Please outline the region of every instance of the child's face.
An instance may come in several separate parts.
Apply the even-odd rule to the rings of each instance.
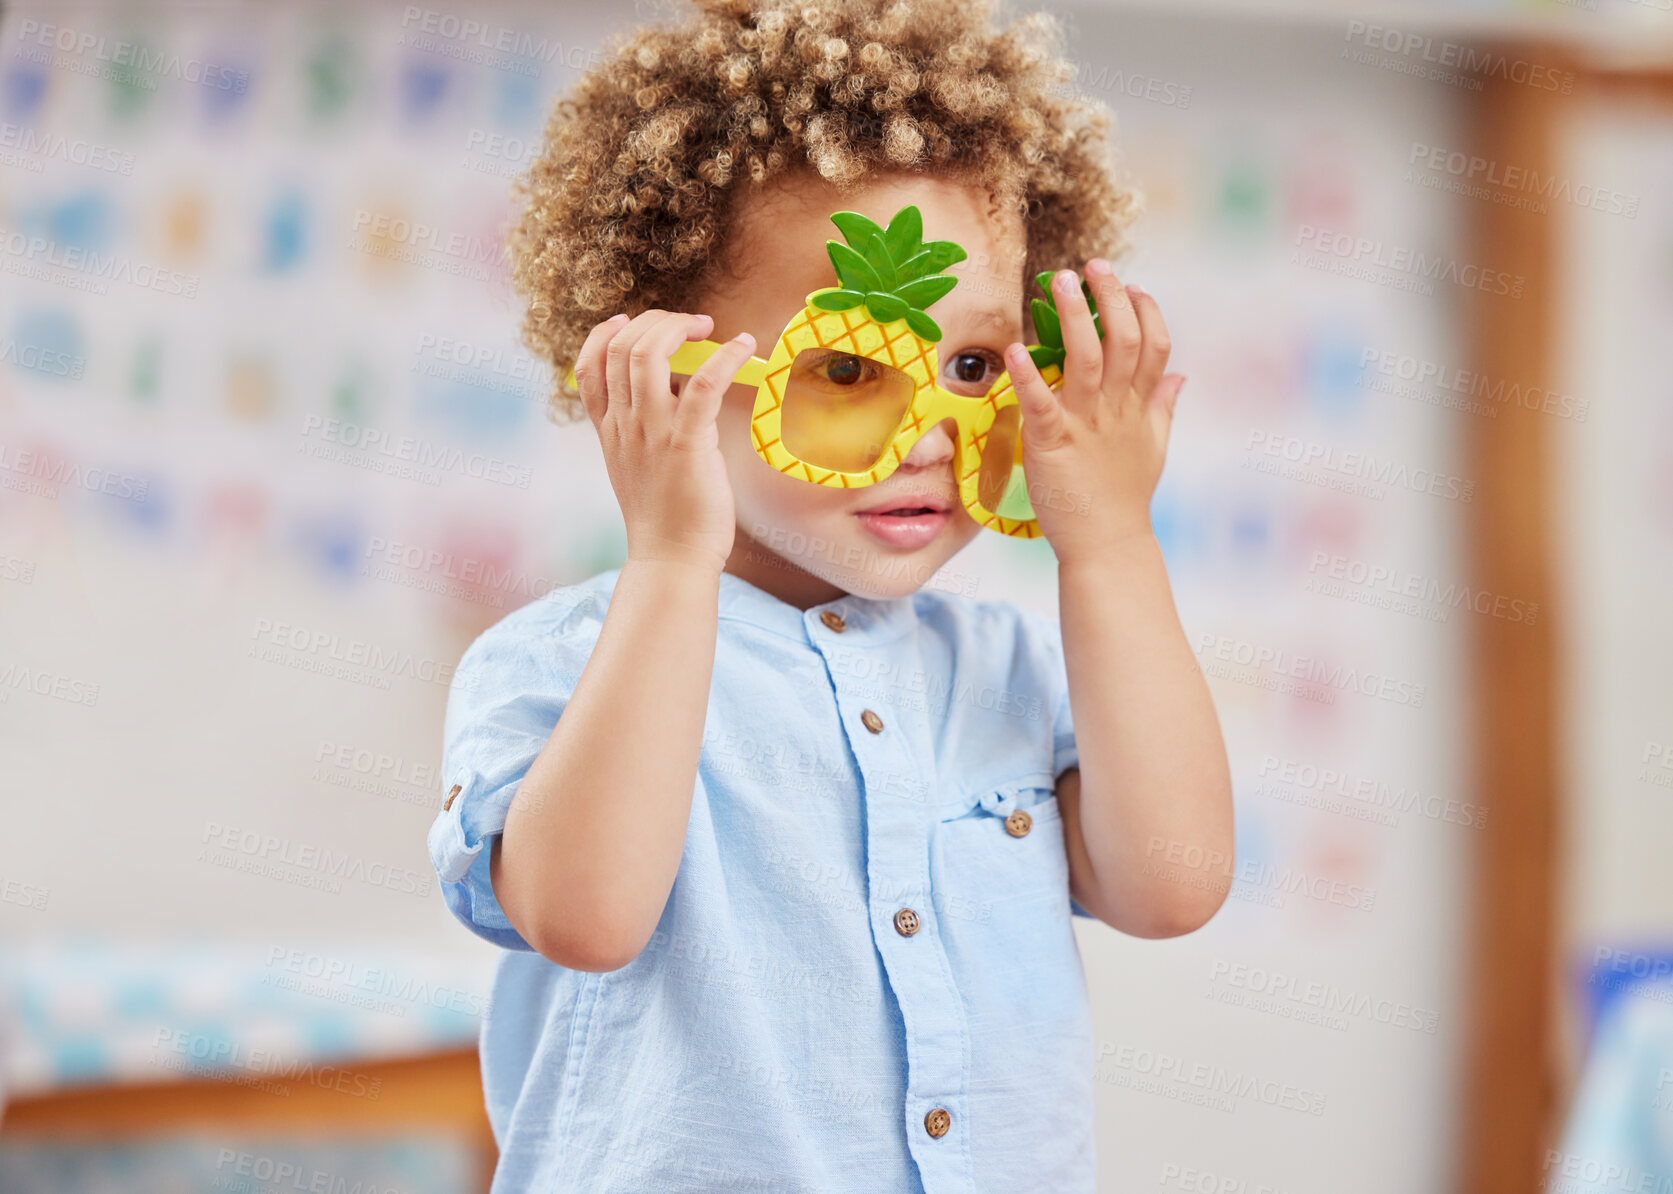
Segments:
[[[875,178],[845,195],[818,177],[804,174],[742,198],[729,255],[732,276],[694,310],[714,318],[711,340],[723,341],[745,330],[756,340],[755,356],[767,358],[811,291],[838,283],[823,244],[843,238],[829,218],[834,211],[855,210],[884,225],[907,203],[920,208],[925,240],[953,240],[970,255],[947,271],[961,278],[957,286],[928,310],[944,333],[937,346],[940,385],[959,393],[984,395],[1004,368],[1003,350],[1021,339],[1020,292],[1024,241],[1020,216],[990,224],[985,192],[953,182],[893,173]],[[781,473],[755,453],[750,437],[755,391],[735,384],[727,393],[717,426],[736,504],[737,534],[727,570],[803,609],[849,593],[880,599],[913,593],[980,531],[961,503],[954,467],[954,420],[927,429],[893,473],[875,485],[849,489],[815,484]],[[930,505],[940,512],[905,516],[871,512]]]

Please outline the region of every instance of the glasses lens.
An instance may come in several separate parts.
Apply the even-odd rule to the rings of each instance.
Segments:
[[[1013,403],[999,412],[983,446],[978,475],[978,499],[983,507],[995,515],[1020,521],[1030,520],[1035,516],[1027,492],[1021,456],[1020,406]]]
[[[791,363],[781,411],[781,436],[784,446],[799,459],[815,467],[851,473],[868,471],[881,459],[912,402],[916,383],[905,372],[869,358],[820,347],[802,349]]]

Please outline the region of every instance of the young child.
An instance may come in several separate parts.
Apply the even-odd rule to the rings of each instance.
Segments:
[[[529,342],[557,371],[556,405],[591,419],[626,526],[626,563],[519,609],[479,636],[461,661],[443,732],[446,803],[428,838],[449,907],[471,930],[503,947],[481,1040],[487,1110],[501,1152],[494,1191],[1087,1192],[1094,1190],[1092,1018],[1070,913],[1146,938],[1191,932],[1219,907],[1226,886],[1171,863],[1233,853],[1229,770],[1210,694],[1177,617],[1148,513],[1180,387],[1158,304],[1092,254],[1120,249],[1132,199],[1108,175],[1107,112],[1067,93],[1042,15],[996,32],[980,4],[705,0],[682,24],[636,30],[554,110],[513,244]],[[983,529],[1046,536],[1058,559],[1061,627],[1009,604],[922,586]],[[1071,268],[1051,288],[1061,326],[1062,372],[1024,350],[1025,277],[1083,261],[1097,321]],[[761,421],[762,365],[778,351],[814,413],[793,432],[790,399]],[[826,240],[881,253],[864,227],[929,272],[891,288]],[[1015,503],[995,395],[1015,393],[1027,502]],[[855,340],[810,348],[810,321],[843,303]],[[795,460],[859,448],[846,478]],[[866,327],[914,334],[861,352]],[[919,427],[906,407],[954,412]]]

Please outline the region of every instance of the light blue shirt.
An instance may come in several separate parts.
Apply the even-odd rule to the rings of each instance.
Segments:
[[[503,947],[481,1032],[486,1107],[501,1155],[492,1191],[601,1194],[710,1190],[877,1194],[1090,1194],[1095,1188],[1091,1011],[1070,915],[1088,915],[1071,897],[1055,777],[1078,762],[1057,624],[1005,602],[977,601],[928,588],[888,601],[850,595],[803,611],[730,574],[721,574],[715,664],[684,850],[668,902],[649,944],[628,966],[602,973],[567,970],[538,955],[508,922],[491,889],[488,858],[517,785],[548,738],[595,644],[619,570],[610,570],[524,606],[484,632],[463,655],[449,699],[444,732],[443,789],[460,788],[428,836],[447,905],[471,930]]]

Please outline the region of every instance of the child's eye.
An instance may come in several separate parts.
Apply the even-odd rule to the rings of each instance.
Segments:
[[[881,367],[871,359],[840,352],[827,352],[817,356],[807,362],[810,371],[827,383],[841,387],[848,387],[875,382],[882,373]]]
[[[997,354],[985,349],[967,349],[959,351],[945,360],[944,373],[952,381],[963,387],[973,387],[984,394],[1004,369],[1003,361]]]

